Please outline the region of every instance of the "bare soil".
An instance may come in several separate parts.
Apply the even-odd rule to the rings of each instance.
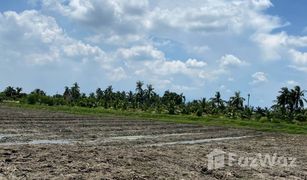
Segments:
[[[28,110],[0,106],[0,179],[307,179],[307,136],[301,135],[292,135],[273,133],[266,133],[249,130],[227,128],[223,127],[210,127],[198,125],[170,123],[146,120],[139,120],[111,117],[99,117],[75,115],[37,110]],[[212,170],[208,169],[208,160],[207,155],[215,149],[220,149],[227,153],[234,153],[239,157],[257,157],[258,153],[271,155],[275,154],[279,157],[291,157],[296,158],[295,167],[269,166],[240,166],[235,162],[233,166],[227,165],[223,168]]]

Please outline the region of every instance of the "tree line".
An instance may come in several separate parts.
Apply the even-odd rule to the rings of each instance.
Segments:
[[[291,89],[285,87],[281,88],[277,97],[273,104],[270,108],[254,107],[248,105],[244,105],[246,99],[242,97],[239,91],[234,93],[228,100],[223,100],[220,92],[216,92],[212,98],[204,98],[187,102],[185,96],[168,90],[161,96],[155,92],[154,87],[150,84],[146,85],[141,81],[137,81],[135,91],[114,91],[112,86],[109,86],[105,89],[98,88],[96,91],[87,95],[81,92],[78,83],[74,83],[71,87],[65,87],[63,94],[56,94],[52,96],[47,95],[42,89],[36,89],[28,94],[22,92],[22,88],[18,87],[15,88],[10,86],[0,93],[0,101],[19,101],[28,104],[38,104],[52,106],[76,106],[92,108],[101,107],[108,109],[112,109],[132,111],[140,111],[156,113],[179,114],[201,116],[211,115],[224,116],[230,118],[234,118],[278,122],[282,121],[293,122],[303,122],[307,120],[307,112],[303,104],[307,101],[304,97],[304,91],[298,85]]]

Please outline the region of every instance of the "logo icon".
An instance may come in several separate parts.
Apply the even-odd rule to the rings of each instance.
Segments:
[[[207,155],[208,161],[208,168],[209,170],[218,169],[225,167],[225,154],[227,154],[223,151],[219,149],[214,149],[211,153]]]
[[[225,167],[226,165],[228,166],[232,166],[236,165],[243,168],[250,167],[250,168],[267,167],[271,167],[275,166],[282,167],[295,167],[296,165],[296,158],[290,157],[278,156],[277,153],[273,154],[274,155],[266,154],[261,154],[259,153],[253,156],[248,157],[242,156],[238,156],[237,154],[231,153],[227,153],[219,149],[214,149],[211,153],[207,155],[208,161],[208,170],[220,169]]]

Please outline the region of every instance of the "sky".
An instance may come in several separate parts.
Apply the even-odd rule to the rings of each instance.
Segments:
[[[0,91],[9,85],[23,87],[25,92],[30,92],[36,88],[44,89],[48,94],[62,93],[65,86],[70,86],[75,82],[79,83],[83,92],[87,93],[94,92],[98,87],[105,88],[109,85],[113,85],[114,90],[134,90],[136,81],[140,80],[147,84],[152,84],[157,92],[163,94],[164,90],[169,90],[184,94],[188,100],[196,99],[204,97],[211,98],[216,91],[220,91],[224,99],[228,99],[236,91],[240,91],[242,96],[246,97],[251,93],[251,106],[271,106],[280,88],[286,86],[291,88],[297,84],[306,89],[307,71],[307,21],[306,0],[175,0],[30,0],[5,0],[0,2]]]

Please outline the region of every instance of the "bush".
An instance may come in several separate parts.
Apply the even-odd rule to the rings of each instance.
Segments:
[[[196,113],[197,116],[202,116],[203,114],[203,109],[202,108],[198,108],[197,112]]]
[[[53,98],[52,98],[48,96],[42,96],[40,97],[41,101],[41,104],[44,104],[49,106],[53,106],[54,104]]]
[[[294,118],[294,120],[301,122],[305,122],[307,120],[307,116],[304,114],[303,114],[299,113],[301,114],[296,114]]]
[[[271,120],[272,123],[280,123],[281,121],[279,119],[273,118]]]
[[[52,97],[39,95],[37,94],[31,94],[29,95],[28,95],[27,99],[27,103],[30,104],[44,104],[49,106],[53,106],[54,105],[54,101]]]
[[[259,120],[259,122],[264,123],[264,122],[268,122],[269,121],[267,117],[261,117]]]
[[[32,105],[37,103],[38,102],[38,98],[35,94],[31,94],[29,95],[28,95],[27,99],[27,103]]]
[[[255,117],[255,119],[259,121],[263,116],[262,114],[256,113],[254,117]]]
[[[54,105],[66,105],[66,101],[62,98],[58,97],[54,98],[53,99]]]

